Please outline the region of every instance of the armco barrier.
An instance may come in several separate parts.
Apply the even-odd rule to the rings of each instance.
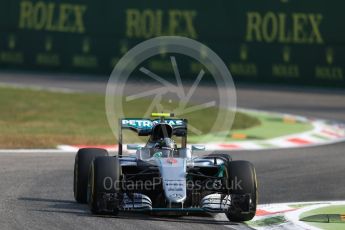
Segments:
[[[1,0],[0,5],[0,68],[99,73],[108,74],[121,56],[134,45],[148,38],[165,35],[177,35],[189,37],[205,43],[218,54],[227,64],[236,80],[321,85],[345,86],[344,73],[345,61],[345,16],[343,12],[345,5],[343,1],[309,0],[215,0],[211,1],[181,0],[170,1],[154,0],[139,1],[127,0],[118,1],[104,0],[100,1],[88,0]],[[163,73],[169,72],[169,60],[162,57],[145,63],[155,71]],[[199,66],[193,62],[184,62],[183,69],[185,74],[195,74]]]

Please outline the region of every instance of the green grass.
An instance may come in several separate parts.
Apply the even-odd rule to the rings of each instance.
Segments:
[[[217,134],[209,134],[202,137],[210,141],[217,141],[221,139],[226,135],[226,141],[237,141],[256,140],[258,141],[292,134],[297,133],[304,132],[312,129],[312,125],[310,123],[304,122],[288,123],[284,123],[282,117],[272,117],[272,115],[268,115],[259,113],[252,112],[248,112],[247,116],[255,117],[260,121],[260,125],[253,126],[247,129],[241,129],[241,128],[233,130],[229,132],[221,132]],[[232,134],[243,134],[248,137],[245,139],[236,139],[232,138]],[[197,141],[200,137],[192,137],[188,139],[191,141]]]
[[[333,206],[329,206],[312,210],[307,212],[302,213],[299,218],[301,219],[302,218],[309,216],[321,214],[335,214],[344,215],[345,213],[345,205],[331,205]],[[314,226],[321,229],[330,230],[341,230],[345,229],[345,220],[341,223],[321,223],[309,222],[305,222],[309,225]]]
[[[72,93],[59,93],[24,89],[4,88],[0,88],[0,148],[37,147],[54,147],[58,144],[103,144],[116,143],[110,130],[106,119],[104,105],[104,97],[100,95],[91,95]]]
[[[312,129],[312,125],[310,123],[298,122],[292,124],[290,123],[284,123],[281,118],[273,118],[269,115],[258,114],[252,113],[248,113],[248,115],[254,116],[260,120],[261,124],[260,126],[257,126],[250,129],[242,130],[236,130],[237,133],[243,133],[248,135],[252,139],[258,139],[256,140],[267,139],[282,136],[302,132],[307,131]]]
[[[287,222],[287,221],[284,216],[272,216],[274,217],[270,217],[253,221],[250,221],[248,222],[251,227],[264,227],[276,225],[282,224]]]
[[[114,144],[116,141],[109,127],[105,113],[104,96],[95,94],[69,93],[64,93],[12,88],[0,87],[0,148],[45,148],[54,147],[59,144],[84,144],[88,145],[105,144]],[[204,132],[209,130],[212,119],[215,119],[216,109],[209,108],[202,111],[189,114],[183,117],[189,119],[192,125]],[[255,126],[259,126],[260,122],[257,118],[243,113],[236,113],[233,129],[248,129]],[[141,117],[140,112],[145,111],[148,105],[148,101],[135,101],[134,104],[128,103],[125,109],[127,116]],[[175,105],[170,103],[170,107]]]

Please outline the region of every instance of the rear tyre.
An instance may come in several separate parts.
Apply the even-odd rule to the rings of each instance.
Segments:
[[[121,172],[121,168],[118,157],[97,157],[91,164],[89,173],[88,190],[88,202],[91,212],[94,214],[111,213],[116,215],[118,212],[118,208],[117,195],[119,191],[118,185],[120,177]]]
[[[79,203],[87,203],[87,188],[88,178],[89,168],[91,163],[94,158],[101,156],[107,156],[108,154],[107,150],[103,149],[93,148],[81,148],[77,153],[75,158],[74,171],[74,180],[73,184],[74,196],[75,200]]]
[[[229,184],[231,187],[230,191],[232,202],[231,208],[226,212],[226,215],[230,221],[238,222],[251,220],[255,216],[257,204],[258,197],[257,190],[257,184],[255,168],[250,162],[246,161],[231,161],[228,166],[228,172]]]

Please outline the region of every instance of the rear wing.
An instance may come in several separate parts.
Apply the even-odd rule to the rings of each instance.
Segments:
[[[182,142],[181,145],[185,147],[186,146],[187,138],[187,128],[188,120],[186,119],[170,119],[172,118],[164,119],[155,119],[131,118],[122,118],[124,119],[119,119],[119,156],[123,155],[122,154],[122,131],[128,129],[126,130],[131,130],[135,132],[140,136],[147,136],[151,135],[152,129],[157,123],[165,123],[171,125],[173,129],[173,135],[177,136],[182,138]]]
[[[152,129],[155,124],[160,123],[165,123],[171,125],[173,129],[173,135],[178,136],[182,136],[186,135],[187,127],[187,119],[166,119],[162,121],[160,119],[156,119],[150,120],[151,119],[123,118],[125,119],[120,119],[120,125],[121,129],[129,129],[138,133],[139,136],[147,136],[151,134]]]

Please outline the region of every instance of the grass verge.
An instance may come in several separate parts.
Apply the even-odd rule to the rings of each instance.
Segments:
[[[289,122],[285,122],[281,116],[276,116],[269,114],[260,113],[252,112],[246,112],[246,116],[254,117],[258,119],[261,125],[257,125],[250,127],[252,128],[244,129],[240,128],[232,130],[228,132],[221,132],[217,134],[208,134],[201,138],[204,138],[210,141],[216,142],[221,139],[224,140],[224,136],[226,137],[225,141],[229,142],[234,141],[246,141],[250,140],[253,141],[257,141],[279,137],[296,133],[299,133],[311,130],[314,127],[308,122],[303,122],[297,121],[293,123]],[[197,139],[202,137],[191,137],[189,140],[192,141],[197,141]]]
[[[331,214],[333,216],[340,216],[332,220],[327,220],[331,223],[321,223],[324,221],[320,220],[319,224],[318,222],[304,222],[310,225],[321,229],[330,230],[341,230],[345,229],[345,205],[333,205],[325,207],[311,210],[312,211],[305,212],[300,215],[300,219],[308,216],[319,215]],[[336,222],[338,223],[333,223]]]
[[[47,148],[54,147],[59,144],[83,144],[87,145],[108,144],[114,144],[116,141],[109,127],[105,113],[104,96],[95,94],[69,93],[64,93],[12,88],[6,87],[0,87],[0,148]],[[217,112],[214,108],[209,108],[201,112],[190,114],[186,117],[192,122],[196,122],[194,126],[198,127],[201,131],[206,131],[211,123],[208,119],[215,116]],[[233,129],[248,129],[260,125],[260,121],[255,117],[242,113],[236,113]],[[141,101],[137,101],[127,107],[126,113],[129,116],[138,117],[138,111],[142,111],[147,108],[148,103]]]

